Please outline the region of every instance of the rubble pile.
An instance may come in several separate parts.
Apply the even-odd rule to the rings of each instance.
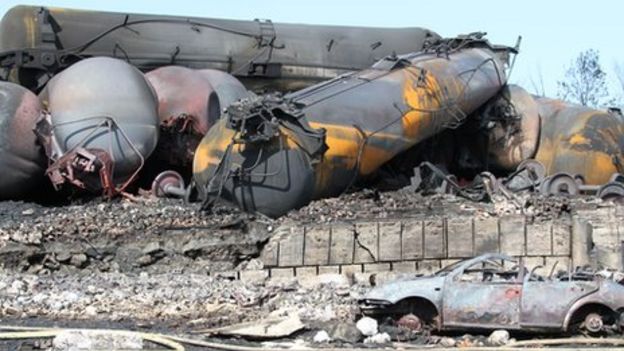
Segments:
[[[189,274],[134,274],[103,273],[42,276],[27,274],[0,275],[0,311],[4,322],[21,320],[34,322],[41,321],[73,321],[125,323],[156,328],[173,328],[187,331],[195,329],[215,328],[272,317],[296,316],[309,325],[320,325],[326,322],[347,322],[355,320],[358,312],[356,299],[367,290],[365,286],[351,284],[339,276],[330,283],[324,283],[322,278],[311,278],[303,285],[294,280],[273,280],[257,282],[252,284],[224,277]]]
[[[13,202],[0,202],[0,264],[5,270],[43,274],[54,272],[72,272],[85,269],[92,272],[139,271],[150,268],[154,271],[176,271],[203,272],[232,269],[247,258],[257,256],[264,241],[268,240],[270,225],[256,219],[235,209],[223,207],[217,209],[218,215],[207,216],[200,211],[197,205],[189,205],[177,200],[146,198],[139,198],[134,200],[120,199],[110,201],[94,200],[89,202],[57,207],[45,207],[31,203]]]
[[[120,199],[109,201],[98,199],[62,206],[48,207],[32,203],[10,201],[0,202],[0,244],[8,240],[26,244],[39,244],[60,239],[77,241],[105,236],[113,238],[125,236],[131,234],[136,237],[150,236],[166,228],[218,227],[241,217],[240,211],[226,209],[215,216],[207,216],[200,211],[197,205],[189,204],[177,200],[165,199],[160,200],[146,197],[135,201]]]
[[[449,194],[421,195],[408,188],[395,191],[382,192],[366,189],[345,194],[335,198],[317,200],[278,219],[248,214],[227,206],[217,206],[210,215],[202,212],[198,204],[189,204],[173,199],[158,199],[148,196],[129,199],[79,201],[69,205],[50,207],[24,202],[0,202],[0,266],[7,271],[44,274],[85,270],[92,272],[138,272],[163,273],[172,270],[183,272],[203,273],[244,268],[248,260],[258,256],[263,246],[271,236],[274,229],[282,225],[342,222],[371,219],[416,217],[420,218],[457,215],[484,218],[523,213],[535,222],[569,218],[575,211],[615,205],[592,198],[576,198],[527,194],[519,197],[521,206],[500,196],[490,203],[474,202]]]

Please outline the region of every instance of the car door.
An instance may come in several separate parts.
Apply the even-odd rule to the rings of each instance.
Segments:
[[[519,328],[520,314],[520,305],[522,290],[522,280],[517,277],[505,278],[497,272],[490,269],[480,272],[473,265],[447,277],[444,288],[443,297],[443,327],[448,328],[460,327],[471,328],[499,328],[512,329]],[[483,265],[483,262],[478,262],[474,265]],[[502,266],[495,269],[504,270]]]
[[[548,279],[544,281],[526,281],[523,287],[521,306],[521,325],[528,328],[535,327],[558,328],[562,328],[565,317],[573,303],[582,297],[594,292],[598,289],[597,283],[586,281],[576,281]]]

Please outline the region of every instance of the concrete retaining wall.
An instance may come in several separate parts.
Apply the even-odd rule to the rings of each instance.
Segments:
[[[472,217],[378,220],[360,221],[327,225],[288,225],[278,228],[276,234],[264,248],[260,258],[264,266],[263,275],[285,277],[331,273],[371,273],[384,271],[430,273],[450,263],[487,252],[499,252],[518,257],[522,256],[529,265],[543,265],[549,269],[557,261],[559,269],[589,264],[598,266],[622,269],[622,241],[624,237],[624,211],[615,207],[579,213],[571,219],[542,222],[532,222],[524,216],[479,219]],[[244,274],[261,274],[249,272],[240,272]]]

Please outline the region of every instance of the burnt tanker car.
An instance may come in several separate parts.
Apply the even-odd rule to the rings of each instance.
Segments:
[[[227,72],[237,77],[251,90],[267,88],[282,90],[293,90],[351,71],[362,69],[393,52],[402,53],[420,51],[427,40],[440,37],[435,33],[421,28],[401,28],[393,29],[272,23],[269,19],[249,21],[101,12],[27,6],[17,6],[8,11],[0,23],[0,67],[5,78],[36,91],[42,88],[50,77],[81,59],[98,56],[107,56],[126,60],[144,72],[163,66],[176,65],[199,69],[215,69]]]

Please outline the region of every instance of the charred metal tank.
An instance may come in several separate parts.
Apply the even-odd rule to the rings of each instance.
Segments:
[[[505,60],[512,48],[494,47],[477,35],[440,41],[427,47],[424,51],[402,56],[390,56],[378,62],[369,69],[348,75],[281,97],[264,96],[251,101],[232,105],[202,141],[195,155],[194,176],[200,196],[205,199],[205,205],[210,206],[215,199],[221,197],[236,204],[245,210],[277,217],[314,199],[336,195],[344,191],[357,179],[369,174],[401,152],[443,130],[460,126],[466,117],[499,92],[506,82]]]
[[[270,88],[284,90],[295,90],[346,72],[365,68],[377,60],[394,52],[403,53],[421,50],[426,40],[438,38],[437,34],[423,28],[402,28],[392,29],[357,27],[326,26],[274,23],[269,20],[248,21],[117,13],[25,6],[17,6],[8,11],[0,23],[0,65],[11,79],[33,90],[42,88],[46,79],[73,63],[87,57],[108,56],[127,60],[144,71],[167,65],[179,65],[202,69],[207,68],[225,71],[236,76],[250,89]]]
[[[148,72],[145,76],[154,89],[158,98],[158,108],[161,130],[160,139],[155,154],[156,162],[162,166],[158,170],[174,167],[180,170],[190,170],[192,164],[194,152],[201,139],[221,115],[221,106],[227,106],[234,101],[250,95],[243,85],[234,77],[224,72],[213,70],[195,70],[180,66],[167,66]]]
[[[581,186],[605,184],[624,171],[624,118],[618,110],[600,110],[582,106],[559,100],[533,96],[520,87],[509,85],[471,117],[471,123],[479,125],[479,133],[471,134],[474,141],[485,135],[488,147],[480,150],[472,150],[473,156],[486,151],[488,157],[483,158],[488,161],[480,165],[481,169],[506,172],[515,171],[528,159],[536,159],[540,164],[540,173],[542,177],[555,177],[573,187],[575,182]],[[464,137],[462,146],[471,149]]]
[[[236,101],[250,96],[251,92],[247,90],[241,82],[233,76],[225,72],[211,69],[204,69],[198,71],[200,75],[204,77],[209,81],[217,95],[219,100],[219,104],[221,109],[227,108],[231,104]]]
[[[158,99],[158,112],[161,125],[170,128],[175,128],[182,132],[188,129],[199,134],[205,134],[209,128],[220,116],[221,111],[219,97],[210,81],[196,70],[178,66],[167,66],[148,72],[145,76],[153,88]]]
[[[569,103],[563,101],[540,97],[536,99],[541,119],[540,145],[535,158],[544,165],[548,175],[559,173],[567,173],[573,176],[580,175],[586,184],[594,185],[603,184],[609,182],[614,173],[624,173],[624,118],[620,112],[616,110],[607,111],[594,109]]]
[[[67,183],[92,191],[102,191],[108,197],[125,189],[131,181],[135,179],[145,160],[155,148],[158,138],[159,128],[156,97],[154,91],[139,70],[123,61],[105,57],[82,60],[53,78],[46,89],[49,114],[39,121],[36,130],[51,162],[47,172],[54,186],[58,188]]]
[[[490,102],[484,107],[484,111],[479,118],[483,124],[489,124],[487,149],[489,165],[488,169],[492,170],[515,171],[523,161],[534,157],[538,147],[540,132],[540,118],[537,104],[533,97],[524,89],[515,85],[508,85]]]
[[[23,198],[43,177],[46,161],[42,148],[37,142],[33,128],[37,120],[41,117],[42,107],[36,95],[21,86],[7,82],[0,82],[0,169],[4,172],[0,178],[0,200],[15,199]]]

